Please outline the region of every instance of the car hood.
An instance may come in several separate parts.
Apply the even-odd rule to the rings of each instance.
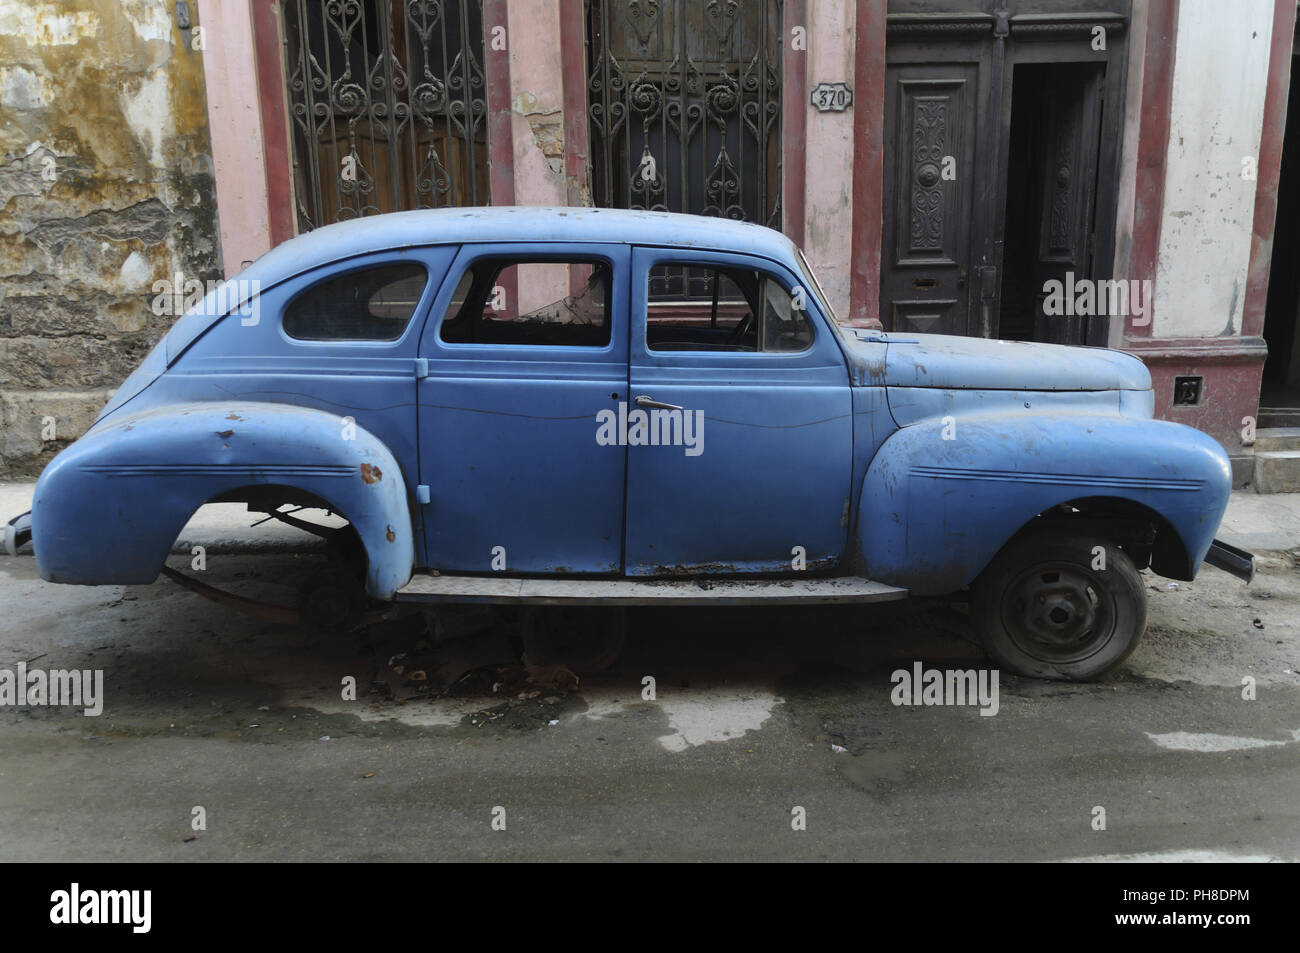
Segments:
[[[855,367],[855,381],[864,385],[942,389],[1044,391],[1150,390],[1152,381],[1144,364],[1134,356],[1115,350],[929,334],[904,334],[852,331],[847,336]]]

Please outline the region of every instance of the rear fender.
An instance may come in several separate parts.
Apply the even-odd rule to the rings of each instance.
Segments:
[[[171,547],[191,515],[203,503],[242,487],[261,485],[284,485],[310,493],[347,518],[360,536],[368,558],[366,589],[375,598],[388,599],[410,579],[414,562],[413,528],[403,474],[391,451],[372,434],[331,413],[291,405],[236,401],[168,405],[104,420],[54,459],[37,482],[32,518],[34,550],[43,579],[78,584],[145,584],[155,580]]]
[[[1170,422],[1088,413],[1021,414],[1003,413],[932,418],[899,430],[884,443],[870,465],[863,486],[858,541],[869,577],[924,594],[950,593],[970,584],[1008,540],[1036,516],[1070,501],[1100,497],[1130,501],[1158,513],[1176,533],[1191,577],[1203,559],[1226,508],[1232,476],[1227,454],[1214,439],[1194,429]]]

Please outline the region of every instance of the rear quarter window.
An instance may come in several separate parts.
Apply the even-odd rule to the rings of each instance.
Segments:
[[[394,341],[401,337],[414,314],[428,279],[427,269],[419,263],[401,262],[352,271],[325,280],[299,293],[285,308],[282,323],[285,333],[292,338],[307,341]]]

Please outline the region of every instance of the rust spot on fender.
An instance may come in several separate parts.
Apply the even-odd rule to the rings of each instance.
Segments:
[[[227,415],[225,419],[237,421],[241,421],[244,419],[235,412],[233,411]]]
[[[382,478],[382,470],[377,466],[367,463],[362,463],[360,466],[362,480],[367,484],[374,484],[379,482]]]
[[[232,436],[234,432],[233,430],[227,430],[223,431],[216,432],[216,435],[224,439],[228,438]]]
[[[391,525],[387,525],[386,540],[390,543],[395,542],[395,533]]]

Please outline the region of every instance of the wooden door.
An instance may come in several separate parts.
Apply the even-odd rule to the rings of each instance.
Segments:
[[[1106,320],[1042,322],[1043,283],[1072,274],[1078,279],[1106,280],[1112,273],[1127,44],[1128,0],[1110,0],[1105,11],[1089,0],[890,0],[886,49],[884,201],[880,315],[887,330],[1002,337],[1002,297],[1025,316],[1009,322],[1006,336],[1075,343],[1106,343]],[[1013,113],[1022,124],[1031,115],[1029,133],[1013,137]]]
[[[958,334],[969,333],[969,293],[974,196],[977,186],[975,162],[979,103],[987,94],[980,89],[981,73],[979,62],[958,63],[905,63],[888,65],[886,75],[885,233],[882,260],[882,314],[889,329]]]

